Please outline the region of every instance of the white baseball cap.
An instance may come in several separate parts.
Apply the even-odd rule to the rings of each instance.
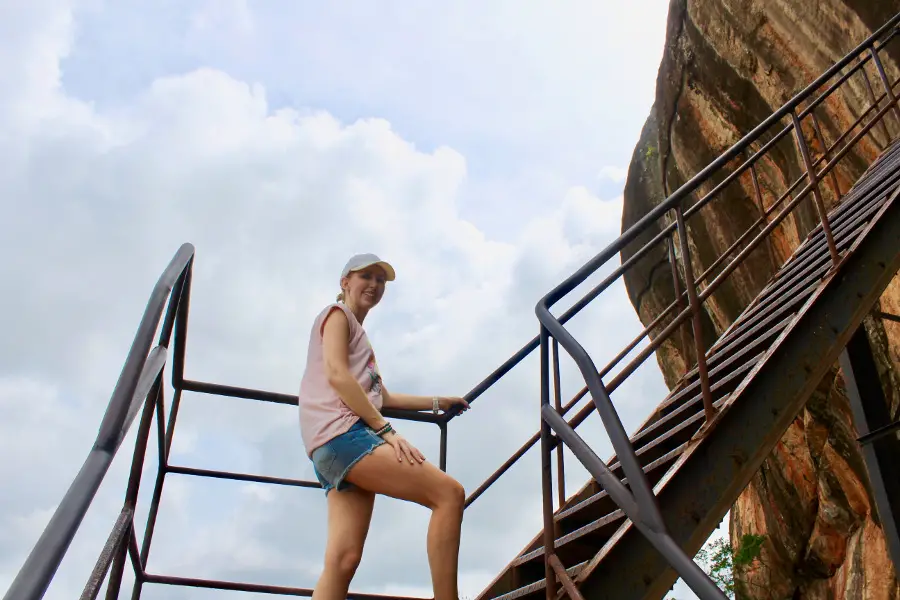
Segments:
[[[377,255],[370,253],[364,253],[352,256],[345,265],[342,272],[342,277],[348,276],[351,272],[361,270],[373,265],[377,265],[383,268],[386,274],[386,281],[393,281],[395,278],[395,270],[390,264],[380,259]]]

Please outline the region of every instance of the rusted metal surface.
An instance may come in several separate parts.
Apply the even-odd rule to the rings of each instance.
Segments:
[[[822,154],[820,158],[826,160],[829,152],[829,148],[827,144],[818,118],[814,110],[810,112],[816,138],[822,148]],[[837,201],[841,201],[842,195],[835,171],[833,169],[830,174],[830,175],[833,192]]]
[[[897,125],[900,126],[900,107],[897,106],[897,100],[886,75],[882,61],[876,48],[873,44],[869,51],[877,71],[890,105],[893,106],[894,115],[897,120]]]
[[[709,378],[706,360],[701,320],[701,308],[697,293],[688,238],[687,228],[681,206],[675,207],[676,220],[682,255],[683,267],[686,279],[685,284],[689,301],[689,307],[691,312],[695,353],[698,373],[700,379],[705,413],[708,421],[713,419],[715,415],[715,410],[712,405]]]
[[[551,554],[548,559],[556,576],[559,580],[568,596],[572,600],[584,600],[581,594],[566,571],[566,569],[555,554]],[[554,594],[553,598],[555,599],[556,595]]]
[[[801,154],[806,170],[806,174],[809,179],[809,184],[812,188],[815,207],[824,231],[833,262],[836,264],[840,261],[840,256],[837,250],[827,217],[823,199],[819,187],[819,178],[813,165],[810,156],[808,147],[802,127],[802,124],[794,111],[791,114],[794,126],[795,138]]]
[[[895,201],[889,215],[874,219],[866,233],[854,241],[836,273],[832,273],[805,303],[787,331],[782,333],[755,372],[735,391],[707,434],[696,441],[657,488],[657,496],[666,513],[669,527],[675,541],[692,552],[697,550],[716,526],[829,368],[900,265],[900,249],[895,242],[900,236],[900,208]],[[580,586],[586,598],[598,594],[621,599],[659,597],[674,583],[675,576],[656,550],[627,524],[617,535],[617,540],[596,563],[585,568]]]
[[[156,407],[162,393],[163,379],[161,371],[156,378],[144,404],[141,420],[138,430],[129,478],[125,494],[125,505],[131,508],[133,514],[139,492],[144,461],[146,455],[152,421]],[[107,600],[114,600],[118,599],[125,563],[126,555],[129,550],[130,539],[127,544],[121,544],[114,557],[106,596]],[[129,522],[129,530],[133,529],[133,522]]]
[[[765,220],[766,214],[766,210],[756,168],[755,163],[750,166],[751,177],[756,199],[758,209],[759,209],[761,219]]]
[[[669,236],[667,246],[668,256],[676,301],[662,314],[667,316],[672,307],[676,306],[680,313],[685,309],[680,283],[680,274],[677,263],[677,260],[674,248],[674,238]],[[685,354],[685,363],[691,362],[687,358],[687,353],[691,347],[689,333],[686,327],[680,327],[682,348]],[[649,333],[649,327],[644,330]],[[627,349],[630,353],[631,348]]]
[[[547,550],[548,556],[553,553],[556,534],[553,518],[552,493],[552,461],[549,439],[551,432],[550,425],[543,419],[541,425],[541,473],[544,546]],[[542,327],[540,335],[541,363],[541,396],[540,400],[542,409],[550,410],[549,387],[550,370],[549,359],[549,339],[546,331]],[[549,561],[545,561],[546,596],[547,600],[555,600],[558,587]]]
[[[115,553],[125,538],[133,516],[133,508],[126,505],[121,511],[100,554],[93,570],[80,597],[80,600],[94,600],[97,596],[110,567]]]
[[[555,409],[560,413],[562,412],[561,391],[561,379],[559,359],[559,350],[558,343],[554,338],[552,346],[553,374],[554,404]],[[558,506],[561,507],[565,502],[565,477],[564,454],[564,447],[561,443],[556,446],[557,468],[557,480]]]

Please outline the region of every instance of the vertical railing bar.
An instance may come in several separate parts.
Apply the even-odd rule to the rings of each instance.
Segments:
[[[170,342],[178,307],[182,297],[182,292],[186,277],[187,269],[187,264],[179,276],[174,285],[169,298],[169,302],[161,329],[158,345],[167,348]]]
[[[550,442],[550,427],[541,413],[541,444],[542,492],[544,559],[546,586],[546,600],[555,600],[558,588],[549,557],[555,551],[555,528],[553,518],[552,495],[552,468]],[[549,382],[549,343],[548,330],[541,324],[540,331],[540,355],[541,407],[549,406],[550,402]]]
[[[166,434],[170,425],[174,427],[174,418],[180,395],[180,390],[176,390],[173,400],[173,410],[168,425],[164,425],[165,420],[164,409],[164,400],[162,390],[157,406],[158,442],[160,449],[160,459],[144,533],[139,554],[142,567],[146,568],[149,552],[158,512],[165,475],[167,471],[170,448],[170,440]],[[136,597],[133,593],[133,598],[140,597],[138,592]]]
[[[184,368],[189,311],[193,264],[193,257],[188,263],[180,301],[179,302],[174,326],[175,330],[175,354],[173,359],[172,378],[172,386],[177,389],[183,387],[184,375]]]
[[[698,297],[704,302],[739,265],[747,256],[758,247],[775,226],[779,225],[812,190],[812,186],[808,184],[799,191],[797,197],[780,210],[766,227],[750,241],[748,245],[725,267],[721,273],[701,291]],[[883,108],[826,164],[821,172],[826,175],[849,151],[854,146],[878,123],[891,107],[890,103]],[[614,389],[622,383],[627,374],[623,375],[627,369],[623,369],[607,385],[607,389]],[[641,354],[642,360],[647,358]]]
[[[820,123],[814,110],[810,112],[814,128],[814,131],[822,148],[822,156],[820,160],[824,159],[827,165],[827,160],[829,152],[829,147],[826,142]],[[831,179],[832,185],[836,199],[839,203],[842,199],[842,195],[836,175],[836,169],[831,169],[829,174]],[[817,166],[820,161],[818,160],[815,163]]]
[[[751,165],[751,178],[755,193],[757,204],[760,211],[761,217],[763,223],[767,222],[767,214],[764,203],[761,188],[759,183],[757,171],[756,171],[755,163]]]
[[[134,510],[137,500],[141,478],[141,474],[146,454],[149,437],[149,432],[155,407],[156,398],[160,394],[163,384],[163,372],[161,369],[145,401],[137,436],[130,474],[125,496],[125,504]],[[128,544],[122,544],[114,558],[106,596],[106,600],[115,600],[119,594]]]
[[[440,429],[440,455],[439,462],[441,470],[446,472],[447,468],[447,447],[448,439],[447,422],[439,420],[438,425]]]
[[[676,298],[676,314],[680,314],[684,309],[684,303],[683,294],[680,287],[680,272],[677,265],[677,260],[674,248],[674,240],[673,236],[669,236],[667,242],[670,267],[672,274],[675,298]],[[687,324],[683,323],[679,327],[685,359],[686,367],[685,373],[690,372],[693,362],[689,354],[691,346],[687,329]]]
[[[678,234],[681,248],[682,261],[685,275],[685,283],[691,312],[698,373],[700,381],[705,415],[707,422],[711,421],[716,414],[716,410],[713,404],[705,352],[702,341],[701,307],[698,298],[695,282],[686,226],[681,205],[675,207]]]
[[[164,470],[168,463],[168,455],[165,438],[165,420],[164,397],[164,386],[161,386],[159,394],[156,403],[157,438],[158,446],[158,466],[159,470]]]
[[[561,382],[559,358],[559,349],[558,342],[554,337],[552,346],[554,390],[554,404],[557,411],[562,415],[561,386]],[[564,455],[564,444],[559,444],[556,449],[557,457],[557,477],[558,499],[558,505],[561,509],[565,502],[565,478]]]
[[[871,81],[864,66],[860,71],[862,75],[869,99],[877,115],[878,111],[878,106],[880,102],[880,98],[876,99]],[[882,152],[886,147],[878,141],[874,134],[874,126],[870,130],[870,136],[877,147]],[[885,123],[883,121],[880,123],[886,140],[890,139],[889,132]]]
[[[132,590],[132,600],[140,600],[144,583],[146,579],[146,562],[142,561],[137,546],[137,540],[134,525],[132,521],[131,528],[131,534],[129,537],[129,547],[128,545],[129,554],[135,574],[135,581]]]
[[[166,456],[170,456],[177,416],[180,406],[182,391],[180,387],[175,389],[172,406],[171,409],[166,427],[166,435],[165,439],[166,451]]]
[[[127,537],[128,547],[128,554],[135,574],[136,582],[142,582],[145,574],[144,566],[141,562],[138,548],[133,519],[129,525],[128,538]]]
[[[149,554],[156,523],[166,471],[162,469],[157,475],[155,483],[146,525],[140,551],[141,562],[144,567],[148,564]]]
[[[791,113],[794,128],[795,138],[801,153],[806,170],[807,177],[812,188],[814,203],[819,216],[832,260],[835,265],[839,263],[840,257],[831,229],[822,197],[819,185],[819,178],[815,168],[812,164],[807,144],[802,129],[802,125],[795,111]]]
[[[900,108],[897,107],[895,95],[888,79],[877,49],[873,45],[870,49],[871,55],[877,71],[884,87],[887,98],[893,105],[894,114],[898,121],[898,126],[900,126]],[[886,122],[885,124],[884,122],[886,131],[887,129]]]

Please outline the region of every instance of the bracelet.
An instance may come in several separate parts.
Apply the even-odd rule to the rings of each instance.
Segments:
[[[433,398],[433,404],[432,409],[434,414],[436,415],[438,414],[440,409],[439,399],[436,395]]]
[[[387,424],[377,431],[375,433],[378,437],[382,437],[386,434],[394,430],[393,429],[391,425],[388,421]]]

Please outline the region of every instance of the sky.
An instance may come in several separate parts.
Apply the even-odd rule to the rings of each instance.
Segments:
[[[7,291],[0,299],[3,335],[0,344],[0,589],[6,590],[89,451],[154,282],[182,243],[196,247],[186,371],[191,379],[295,394],[302,375],[310,322],[337,292],[339,271],[350,254],[373,251],[394,264],[398,277],[366,322],[388,388],[408,393],[463,395],[537,333],[534,305],[540,297],[618,236],[624,179],[635,142],[652,103],[665,29],[667,1],[529,3],[462,0],[440,7],[387,0],[376,4],[227,0],[31,0],[0,0],[0,275]],[[326,502],[319,491],[168,476],[148,568],[154,573],[312,587],[321,567]],[[311,479],[312,469],[302,450],[295,408],[186,393],[183,399],[171,461],[179,465]],[[539,457],[532,451],[465,513],[459,583],[462,595],[474,597],[540,529]],[[471,492],[535,431],[538,424],[538,363],[531,356],[474,404],[472,410],[450,425],[448,469]],[[428,512],[416,506],[380,498],[354,591],[430,595],[425,542]],[[134,440],[130,432],[46,596],[59,600],[80,592],[121,506]],[[597,364],[604,364],[642,328],[620,284],[569,323]],[[666,393],[657,367],[651,360],[612,395],[628,431],[635,429]],[[435,426],[402,423],[402,433],[436,462],[439,441]],[[254,597],[149,585],[143,599]],[[156,465],[152,438],[136,520],[142,528]],[[612,452],[594,416],[578,430],[604,458]],[[573,363],[563,359],[563,393],[570,396],[584,385]],[[567,460],[567,492],[577,492],[588,476],[570,456]],[[679,585],[674,597],[693,597]]]

